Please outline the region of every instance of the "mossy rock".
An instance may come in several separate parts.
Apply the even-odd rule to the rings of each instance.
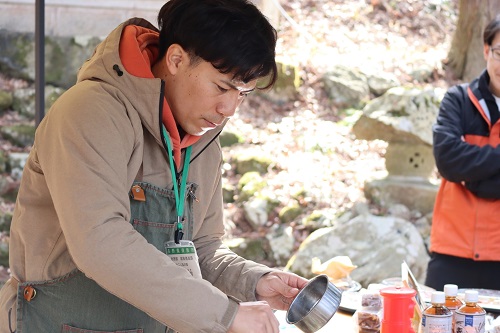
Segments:
[[[267,203],[267,213],[271,213],[274,209],[281,205],[282,203],[279,199],[274,196],[272,197],[268,195],[261,193],[260,193],[258,197],[261,199],[265,200]]]
[[[0,113],[7,110],[11,108],[13,103],[13,97],[12,93],[6,91],[0,90]]]
[[[35,130],[35,126],[20,124],[22,125],[5,126],[0,129],[0,134],[6,139],[16,146],[20,147],[24,147],[32,145],[34,140]]]
[[[238,183],[238,202],[242,202],[246,201],[252,197],[256,196],[262,189],[266,187],[266,181],[262,178],[258,172],[246,172],[240,179]]]
[[[5,266],[6,268],[9,264],[9,248],[8,243],[4,241],[0,241],[0,266]]]
[[[239,135],[235,133],[227,131],[224,131],[219,135],[221,147],[228,147],[232,146],[236,144],[244,143],[244,139]]]
[[[305,188],[301,188],[291,194],[291,197],[296,200],[299,200],[303,198],[307,197],[308,194],[306,189]]]
[[[296,218],[302,214],[303,210],[298,203],[292,205],[286,206],[281,209],[279,213],[279,218],[282,223],[289,223],[296,219]]]
[[[332,226],[334,222],[333,218],[334,217],[325,215],[322,211],[313,211],[313,212],[304,218],[302,220],[302,225],[306,227],[311,230],[316,230],[321,228],[328,227]]]
[[[7,172],[8,172],[7,169],[8,161],[8,157],[5,152],[6,151],[0,150],[0,174]]]
[[[261,155],[247,155],[241,154],[235,157],[235,165],[236,173],[242,175],[249,172],[257,172],[261,174],[265,174],[272,163],[272,159],[269,157]]]
[[[224,184],[222,189],[223,191],[223,201],[226,203],[232,203],[235,201],[234,198],[236,191],[235,187],[229,184]]]
[[[19,189],[18,187],[15,187],[2,195],[2,199],[6,202],[11,203],[15,203],[16,200],[18,195]]]
[[[12,213],[10,212],[4,212],[0,211],[0,232],[8,232],[10,229],[10,227],[12,219]]]
[[[246,259],[261,263],[266,262],[270,259],[269,253],[270,249],[268,241],[264,236],[260,238],[253,239],[247,238],[237,238],[225,241],[225,244],[234,252],[238,255]]]

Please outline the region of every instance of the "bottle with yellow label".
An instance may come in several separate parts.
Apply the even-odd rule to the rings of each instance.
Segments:
[[[445,292],[436,291],[431,294],[431,305],[426,308],[423,312],[422,319],[422,323],[423,333],[452,333],[452,311],[448,309],[445,305]]]
[[[481,307],[477,304],[479,299],[478,295],[478,291],[474,290],[465,290],[465,304],[463,305],[455,311],[454,318],[455,324],[454,333],[466,332],[470,331],[465,327],[474,327],[474,332],[481,333],[485,333],[485,323],[486,311]]]

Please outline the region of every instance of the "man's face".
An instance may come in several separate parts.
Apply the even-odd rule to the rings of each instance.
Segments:
[[[233,80],[233,74],[223,74],[213,67],[211,63],[201,60],[194,64],[187,61],[180,63],[176,72],[167,83],[165,89],[165,95],[178,125],[188,134],[200,136],[219,125],[226,119],[234,115],[235,111],[247,94],[255,89],[256,85],[256,80],[246,83]]]
[[[500,34],[497,34],[492,42],[491,46],[487,45],[484,45],[484,57],[486,61],[487,65],[486,65],[488,73],[490,77],[490,88],[492,92],[495,96],[500,97],[500,56]]]

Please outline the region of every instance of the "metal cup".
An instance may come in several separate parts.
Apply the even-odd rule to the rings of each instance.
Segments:
[[[342,292],[330,281],[327,275],[318,275],[310,280],[306,286],[301,290],[291,304],[287,312],[286,317],[287,323],[294,325],[305,333],[314,333],[324,326],[333,316],[336,312],[340,304]]]

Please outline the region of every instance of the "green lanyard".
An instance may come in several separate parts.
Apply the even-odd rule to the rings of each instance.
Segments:
[[[166,131],[165,126],[162,126],[163,135],[167,144],[170,167],[173,183],[175,197],[177,216],[177,220],[175,234],[174,238],[178,245],[183,235],[183,219],[186,185],[190,162],[190,159],[192,147],[190,146],[186,148],[186,150],[182,172],[180,187],[177,180],[176,171],[172,150],[172,144],[169,136]]]

